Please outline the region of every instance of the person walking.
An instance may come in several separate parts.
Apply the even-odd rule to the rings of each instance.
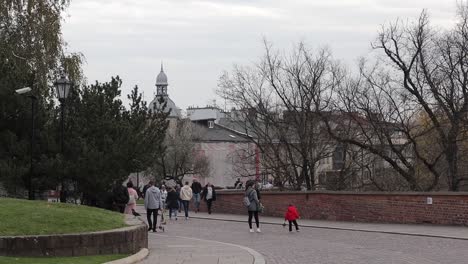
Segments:
[[[138,199],[138,194],[136,190],[135,190],[132,182],[130,180],[127,184],[127,189],[129,196],[129,200],[125,208],[125,214],[132,214],[132,211],[136,209],[136,202]]]
[[[153,230],[153,232],[157,232],[157,222],[158,210],[162,208],[163,204],[162,205],[161,193],[159,189],[155,186],[153,181],[148,182],[150,186],[147,190],[145,194],[145,200],[144,205],[147,212],[147,218],[149,227],[148,230],[149,231]],[[153,221],[151,221],[151,215],[153,215]]]
[[[112,191],[112,198],[113,204],[120,213],[124,213],[125,212],[125,208],[130,199],[128,191],[121,183],[116,182],[114,187]]]
[[[256,231],[260,233],[261,231],[259,225],[259,219],[258,212],[260,205],[259,199],[258,199],[256,190],[254,188],[254,184],[256,184],[252,181],[248,183],[247,182],[246,188],[247,186],[244,198],[244,205],[247,207],[248,211],[248,222],[250,230],[249,230],[252,234],[254,231],[252,227],[252,216],[253,218],[254,216],[257,229]]]
[[[193,195],[191,187],[190,188],[189,183],[190,182],[186,181],[184,186],[181,188],[180,193],[180,199],[182,200],[183,208],[184,206],[185,219],[187,220],[189,217],[188,213],[189,209],[189,205],[191,198],[192,200]]]
[[[177,219],[177,214],[179,207],[179,195],[174,188],[170,188],[168,193],[166,201],[167,207],[169,210],[169,219],[172,219],[173,215],[175,218],[176,221]]]
[[[292,224],[294,224],[296,231],[299,232],[299,227],[297,221],[298,217],[299,219],[299,214],[296,207],[294,205],[290,204],[289,205],[285,214],[285,221],[283,225],[284,227],[287,219],[288,223],[289,221],[289,232],[292,232]]]
[[[166,202],[168,194],[168,193],[166,189],[165,185],[161,185],[161,190],[160,188],[161,194],[161,199],[163,204],[162,209],[166,208]]]
[[[151,187],[150,182],[152,181],[148,182],[148,184],[146,184],[143,188],[142,195],[144,199],[145,197],[145,196],[147,189]]]
[[[201,194],[202,199],[204,198],[205,202],[206,200],[208,210],[208,214],[211,214],[212,212],[211,207],[212,209],[212,202],[215,201],[216,201],[216,193],[214,187],[211,183],[208,182],[206,186],[203,189],[202,196]]]
[[[195,212],[199,212],[200,203],[201,199],[202,186],[198,181],[196,178],[194,178],[191,187],[195,204]]]
[[[178,210],[179,214],[181,212],[182,204],[182,200],[180,198],[181,185],[177,184],[176,183],[175,191],[177,192],[178,196],[178,201],[179,207],[178,205]]]

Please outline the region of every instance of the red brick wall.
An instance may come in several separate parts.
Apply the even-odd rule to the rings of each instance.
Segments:
[[[283,217],[288,204],[292,203],[297,207],[302,218],[341,221],[397,223],[425,223],[445,225],[463,225],[468,226],[468,193],[361,193],[320,191],[312,192],[288,192],[266,191],[261,193],[261,200],[265,207],[264,215]],[[217,191],[217,200],[213,204],[213,212],[236,214],[245,214],[246,210],[242,203],[244,192],[234,191]],[[427,197],[432,197],[432,204],[426,204]],[[206,210],[205,203],[202,203],[202,210]]]

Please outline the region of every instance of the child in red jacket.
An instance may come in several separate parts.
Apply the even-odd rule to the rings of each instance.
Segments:
[[[299,228],[298,224],[296,220],[299,218],[299,214],[295,206],[291,204],[290,204],[285,215],[285,221],[283,225],[287,224],[286,223],[286,219],[289,223],[289,231],[292,232],[292,224],[294,224],[297,232],[299,232]]]

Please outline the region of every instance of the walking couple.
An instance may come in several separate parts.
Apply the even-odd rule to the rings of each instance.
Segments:
[[[201,200],[205,200],[207,204],[208,214],[212,214],[212,207],[213,201],[216,201],[216,194],[214,186],[210,183],[208,182],[205,187],[202,188],[202,186],[198,181],[197,179],[193,179],[193,182],[191,187],[195,204],[195,212],[199,212],[200,204]]]

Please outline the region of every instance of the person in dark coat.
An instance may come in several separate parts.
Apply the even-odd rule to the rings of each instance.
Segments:
[[[179,207],[179,195],[174,188],[170,188],[168,194],[167,193],[166,203],[167,207],[169,210],[169,217],[171,220],[173,215],[177,221],[177,214]]]
[[[194,200],[195,204],[195,212],[199,212],[200,201],[201,201],[202,186],[198,181],[198,180],[194,178],[191,186]]]
[[[214,186],[210,183],[208,182],[204,188],[203,189],[201,197],[205,200],[206,204],[207,202],[208,213],[211,214],[212,210],[211,211],[213,201],[216,201],[216,194]]]
[[[142,196],[144,199],[145,197],[145,196],[147,189],[151,187],[150,181],[148,184],[143,187]]]
[[[113,189],[112,193],[112,197],[113,203],[117,209],[120,213],[124,213],[125,209],[126,206],[130,199],[128,191],[126,187],[119,183],[116,183]]]

